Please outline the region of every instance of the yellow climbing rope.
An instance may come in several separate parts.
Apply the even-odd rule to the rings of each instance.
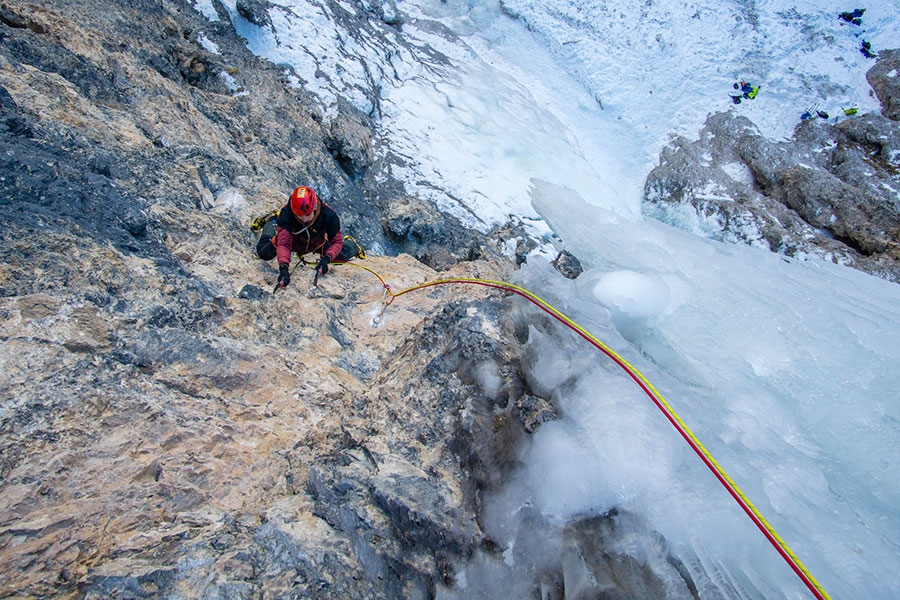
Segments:
[[[571,329],[608,357],[627,373],[653,402],[714,475],[790,567],[818,600],[830,600],[829,596],[784,541],[716,461],[662,396],[642,373],[613,350],[571,319],[530,291],[510,283],[477,278],[449,278],[430,281],[395,292],[379,273],[368,267],[350,262],[335,262],[362,269],[376,276],[384,287],[386,293],[379,318],[395,298],[411,292],[435,286],[451,284],[471,284],[508,291],[523,297]]]

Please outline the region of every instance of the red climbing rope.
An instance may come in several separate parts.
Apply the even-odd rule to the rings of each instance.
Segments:
[[[523,297],[562,323],[603,353],[625,371],[651,400],[699,457],[805,585],[818,600],[830,600],[829,596],[792,551],[701,443],[662,396],[641,372],[627,362],[624,358],[554,307],[526,289],[506,282],[474,278],[451,278],[435,280],[412,286],[395,293],[381,275],[367,267],[350,262],[334,264],[346,264],[369,271],[380,280],[387,296],[382,306],[382,314],[395,298],[411,292],[435,286],[451,284],[472,284],[507,291]]]

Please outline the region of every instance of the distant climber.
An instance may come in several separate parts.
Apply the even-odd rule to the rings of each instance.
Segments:
[[[754,99],[759,92],[760,86],[753,86],[751,83],[743,81],[737,82],[733,84],[734,92],[730,94],[731,97],[734,104],[740,104],[742,98],[747,99]]]
[[[839,18],[849,23],[856,25],[861,25],[861,18],[864,13],[866,9],[861,9],[857,8],[850,12],[844,12],[839,14]]]
[[[750,83],[741,81],[741,90],[745,98],[750,99],[754,99],[758,93],[760,88],[759,86],[754,86]]]
[[[869,41],[862,40],[861,44],[860,51],[866,58],[877,58],[877,54],[871,51],[871,45]]]
[[[315,270],[322,275],[327,274],[331,261],[346,261],[358,255],[361,250],[350,237],[346,244],[338,214],[318,197],[312,187],[300,186],[293,191],[287,203],[278,212],[274,211],[255,220],[251,228],[261,233],[255,250],[260,259],[269,260],[277,257],[279,267],[278,288],[282,288],[290,284],[290,271],[291,253],[295,252],[300,256],[312,253],[320,254]]]

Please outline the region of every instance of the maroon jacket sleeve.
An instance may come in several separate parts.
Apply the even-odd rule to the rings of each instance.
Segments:
[[[339,228],[334,237],[330,237],[324,250],[323,254],[328,256],[330,260],[334,261],[342,249],[343,241],[342,232]]]
[[[291,259],[293,236],[289,230],[281,227],[276,227],[276,250],[279,267],[282,265],[290,265]]]

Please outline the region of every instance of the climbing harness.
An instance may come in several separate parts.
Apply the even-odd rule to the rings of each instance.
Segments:
[[[449,278],[430,281],[395,292],[379,273],[365,266],[347,262],[338,261],[334,264],[345,264],[362,269],[376,276],[384,287],[381,310],[376,320],[376,324],[390,304],[398,297],[411,292],[435,286],[453,284],[470,284],[503,290],[521,296],[569,328],[613,361],[640,387],[708,468],[810,591],[819,600],[830,600],[829,596],[804,565],[696,437],[668,403],[643,374],[612,349],[557,309],[528,290],[510,283],[478,278]]]

